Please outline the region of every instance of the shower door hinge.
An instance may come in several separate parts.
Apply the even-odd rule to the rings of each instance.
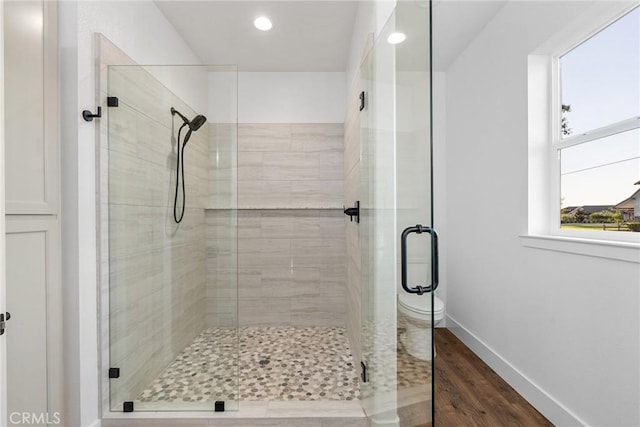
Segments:
[[[123,412],[134,412],[134,402],[132,401],[127,401],[123,402]]]
[[[118,107],[119,105],[119,101],[118,97],[112,96],[108,97],[107,98],[107,106],[110,107]]]
[[[120,369],[118,368],[109,368],[108,375],[109,378],[111,379],[120,377]]]
[[[215,401],[214,406],[214,411],[217,412],[224,412],[225,410],[225,402],[223,401]]]
[[[361,361],[360,366],[361,364],[361,378],[363,383],[367,383],[369,379],[368,377],[367,368],[367,367],[364,361]]]

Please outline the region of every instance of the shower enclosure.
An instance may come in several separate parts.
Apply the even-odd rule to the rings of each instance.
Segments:
[[[268,204],[259,212],[241,200],[243,188],[266,201],[271,194],[247,186],[238,190],[238,175],[254,173],[237,141],[255,137],[256,126],[238,124],[238,72],[235,66],[161,66],[111,65],[106,68],[106,85],[100,94],[106,104],[108,123],[100,152],[102,346],[104,411],[114,413],[148,411],[242,411],[242,400],[276,399],[299,401],[302,406],[318,390],[318,399],[336,399],[360,403],[371,425],[431,425],[433,418],[433,361],[412,357],[398,340],[407,322],[397,311],[397,295],[403,291],[401,277],[406,276],[409,290],[437,287],[437,245],[434,232],[410,235],[403,252],[400,242],[403,230],[420,225],[430,231],[434,228],[432,203],[430,2],[400,1],[366,54],[358,75],[360,100],[351,99],[344,132],[355,129],[357,144],[343,147],[342,126],[290,125],[286,139],[322,134],[322,144],[303,150],[317,150],[319,159],[345,156],[354,148],[352,170],[331,169],[342,177],[348,172],[359,178],[347,193],[359,201],[359,223],[349,222],[339,206],[289,206],[285,209]],[[247,298],[245,281],[268,280],[273,285],[254,298],[269,298],[275,282],[290,280],[286,297],[302,295],[307,306],[327,296],[318,286],[340,286],[340,280],[324,275],[345,270],[345,257],[353,261],[340,294],[351,301],[346,329],[332,327],[299,331],[291,329],[245,329],[239,316],[239,298]],[[276,357],[263,343],[287,338],[308,344],[300,353],[319,353],[329,367],[316,384],[300,369],[301,383],[288,395],[262,397],[259,390],[270,379],[251,372],[278,364],[286,370],[310,355],[283,351]],[[288,233],[315,233],[315,239],[288,243],[285,251],[276,240],[263,240],[252,250],[250,237],[283,226],[283,218],[289,220]],[[255,250],[264,257],[247,273],[239,273],[239,256]],[[283,250],[290,259],[290,274],[283,276],[271,264],[279,263]],[[282,143],[282,126],[268,129],[269,143]],[[303,308],[297,313],[303,324],[311,324]],[[433,307],[433,291],[420,295]],[[342,301],[340,295],[325,299],[331,303]],[[255,340],[248,345],[239,342],[248,336]],[[191,135],[183,150],[185,131]],[[239,242],[250,248],[239,251]],[[323,321],[335,322],[328,314]],[[240,383],[250,384],[241,392]]]
[[[110,409],[116,411],[214,410],[224,404],[224,410],[237,409],[238,380],[237,259],[236,255],[237,213],[236,180],[237,124],[235,106],[237,72],[235,67],[165,66],[132,66],[108,67],[108,146],[103,154],[108,164],[108,206],[104,210],[108,237],[104,243],[108,254],[108,306],[109,373]],[[204,111],[197,111],[183,99],[190,95],[182,82],[191,82],[207,95],[208,82],[215,79],[226,81],[224,93],[215,93],[229,102],[227,111],[217,111],[205,124]]]
[[[419,287],[434,291],[437,286],[437,242],[433,228],[432,117],[431,12],[429,2],[398,1],[394,11],[377,38],[361,66],[361,79],[365,96],[365,106],[360,116],[361,130],[360,186],[362,219],[360,223],[362,291],[362,360],[368,372],[368,381],[362,383],[361,397],[364,409],[372,425],[430,425],[433,420],[433,314],[431,314],[430,339],[425,341],[432,360],[421,360],[410,355],[399,340],[407,321],[397,310],[397,295],[403,293],[402,279],[405,275],[408,289],[414,291]],[[423,307],[433,307],[434,292],[426,291],[419,297],[425,299]],[[429,233],[410,234],[417,224]],[[404,252],[401,243],[404,229],[407,236]]]

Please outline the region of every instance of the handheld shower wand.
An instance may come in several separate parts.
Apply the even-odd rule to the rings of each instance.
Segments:
[[[173,107],[170,109],[172,116],[178,115],[184,121],[178,132],[177,147],[176,184],[174,202],[174,220],[176,223],[180,223],[184,217],[186,196],[185,190],[184,169],[184,149],[191,136],[192,132],[197,131],[207,120],[204,115],[197,115],[194,119],[190,121],[182,114]],[[182,182],[182,204],[180,213],[178,215],[178,193],[180,185],[180,177]],[[180,140],[181,130],[188,125],[189,129],[181,145]]]

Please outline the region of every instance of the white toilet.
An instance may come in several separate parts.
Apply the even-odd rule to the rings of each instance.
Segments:
[[[411,294],[403,291],[398,294],[398,309],[404,316],[406,320],[406,330],[400,336],[400,340],[407,352],[411,355],[422,360],[431,360],[432,355],[431,350],[432,343],[431,326],[431,296],[427,294],[420,295],[416,294]],[[444,302],[434,295],[433,314],[435,326],[444,318]],[[435,348],[433,353],[435,356]]]

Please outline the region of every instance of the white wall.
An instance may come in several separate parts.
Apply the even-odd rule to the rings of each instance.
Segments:
[[[79,115],[83,109],[94,110],[96,106],[94,75],[93,33],[101,32],[140,64],[199,64],[199,60],[151,1],[108,2],[92,1],[63,1],[59,7],[61,71],[62,161],[63,274],[65,319],[65,413],[70,425],[85,427],[96,424],[99,417],[98,374],[96,281],[95,164],[95,124],[84,122]],[[185,99],[197,108],[206,105],[206,90],[202,99]],[[174,81],[176,92],[181,87]]]
[[[344,72],[238,72],[237,114],[239,123],[343,123],[346,112],[345,102],[346,82]],[[236,109],[228,107],[234,104],[236,94],[227,90],[235,85],[233,73],[211,72],[209,76],[209,118],[218,123],[234,122]]]
[[[450,67],[447,73],[447,232],[448,256],[447,323],[464,341],[556,425],[640,426],[640,263],[524,247],[519,236],[527,233],[528,189],[527,56],[547,39],[586,9],[590,3],[568,1],[564,2],[509,2]]]
[[[359,69],[367,43],[371,36],[371,33],[375,31],[374,15],[375,13],[374,2],[364,1],[366,2],[359,2],[351,38],[346,72],[347,90],[347,96],[353,92],[352,88],[356,81],[357,73],[359,73]]]
[[[356,75],[359,71],[360,64],[363,58],[368,41],[372,34],[375,38],[380,32],[395,9],[396,4],[396,0],[373,0],[359,2],[351,38],[346,73],[347,90],[345,94],[348,98],[352,92],[356,79]]]

